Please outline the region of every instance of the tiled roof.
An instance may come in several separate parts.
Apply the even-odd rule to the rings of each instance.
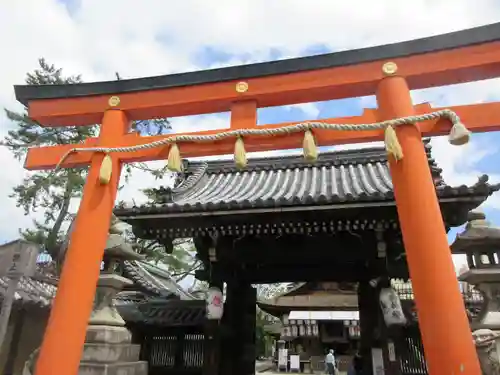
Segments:
[[[153,297],[174,297],[183,300],[197,300],[197,298],[184,290],[173,279],[169,273],[157,267],[153,266],[141,261],[126,262],[124,269],[124,276],[133,281],[135,285],[138,285],[142,291]],[[33,278],[27,277],[22,277],[19,283],[15,295],[15,299],[18,303],[37,305],[43,307],[50,306],[57,291],[57,280],[47,278],[38,276]],[[120,292],[119,297],[121,304],[126,305],[139,302],[133,292]],[[10,278],[6,277],[0,277],[0,300],[5,295]]]
[[[356,293],[337,293],[331,292],[331,293],[320,295],[283,296],[280,296],[266,300],[259,300],[258,303],[260,307],[264,309],[265,306],[271,306],[296,309],[307,309],[308,307],[321,308],[357,308],[358,304],[358,297]]]
[[[184,290],[173,278],[167,271],[142,261],[124,261],[124,276],[130,279],[137,285],[141,287],[144,291],[158,296],[165,297],[170,295],[174,295],[178,297],[182,300],[194,300],[196,297]]]
[[[168,301],[157,299],[159,300],[150,300],[137,306],[139,311],[142,313],[142,323],[156,326],[160,325],[167,326],[184,326],[200,324],[204,319],[206,315],[206,302],[203,300],[181,301]]]
[[[24,304],[38,305],[42,307],[50,305],[58,288],[53,283],[45,280],[27,277],[22,277],[20,280],[14,297],[16,302],[20,302]],[[0,277],[0,294],[2,299],[6,292],[10,279],[9,277]]]
[[[392,182],[385,150],[380,147],[363,149],[323,153],[313,165],[306,163],[301,156],[287,156],[270,158],[250,159],[248,166],[244,171],[237,171],[232,161],[218,161],[206,163],[188,163],[185,174],[175,188],[162,188],[158,190],[161,200],[154,205],[145,205],[138,207],[116,209],[114,214],[126,221],[128,216],[139,214],[171,214],[188,211],[193,212],[306,205],[336,204],[362,201],[369,202],[387,201],[394,199]],[[428,158],[439,198],[462,196],[478,196],[486,198],[494,192],[500,190],[500,185],[489,185],[487,176],[480,177],[478,183],[470,187],[463,185],[455,187],[446,186],[441,177],[441,171],[436,165],[430,154],[431,145],[426,141]]]
[[[284,293],[271,298],[258,300],[257,303],[261,309],[269,313],[274,314],[288,310],[320,310],[328,308],[335,309],[354,309],[358,308],[358,298],[357,293],[337,293],[333,292],[326,294],[307,294],[295,296],[289,296],[288,294],[304,286],[307,283],[300,283],[298,286]],[[479,291],[472,285],[460,283],[460,289],[466,307],[472,312],[483,303],[483,297]],[[402,302],[410,302],[414,300],[414,295],[411,282],[402,280],[394,279],[391,282],[392,287],[398,294]]]

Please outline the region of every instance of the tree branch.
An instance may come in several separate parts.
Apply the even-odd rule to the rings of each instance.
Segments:
[[[195,271],[200,268],[202,264],[201,263],[196,263],[192,268],[187,271],[176,274],[172,274],[173,277],[181,276],[175,280],[177,281],[175,282],[179,282],[186,278],[186,277],[190,275]]]

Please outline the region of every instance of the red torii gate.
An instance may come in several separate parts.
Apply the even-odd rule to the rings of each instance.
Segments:
[[[45,126],[65,126],[101,124],[100,136],[76,147],[125,147],[146,144],[173,136],[142,137],[129,132],[129,121],[134,120],[231,111],[231,129],[279,128],[289,124],[256,126],[256,108],[377,94],[378,109],[365,111],[360,117],[322,120],[327,123],[368,123],[432,112],[428,104],[413,106],[409,90],[500,77],[500,23],[474,29],[402,43],[305,58],[141,79],[61,86],[15,86],[17,99],[28,106],[29,116]],[[405,157],[400,162],[390,161],[397,208],[413,285],[428,367],[432,375],[457,374],[481,374],[463,303],[459,290],[443,223],[421,138],[449,133],[450,121],[440,118],[413,125],[398,126],[396,132]],[[30,170],[91,165],[70,245],[36,368],[36,375],[75,375],[78,368],[119,180],[122,163],[166,159],[171,147],[165,144],[157,147],[129,152],[81,152],[72,153],[59,165],[61,158],[73,147],[68,145],[33,148],[28,151],[25,167]],[[500,131],[500,103],[451,107],[472,132]],[[314,129],[315,141],[319,146],[382,140],[383,130],[348,132]],[[245,137],[246,151],[257,151],[296,148],[302,143],[302,134],[297,133],[286,136],[268,137]],[[181,149],[183,157],[227,154],[233,151],[235,138],[209,143],[183,143]],[[112,168],[108,181],[99,180],[101,165],[105,156]],[[221,131],[193,132],[195,135],[213,135]]]

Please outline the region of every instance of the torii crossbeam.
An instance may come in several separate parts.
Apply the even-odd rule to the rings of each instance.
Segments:
[[[429,105],[413,106],[409,90],[500,77],[500,23],[479,28],[408,42],[305,58],[141,79],[59,86],[15,86],[17,99],[28,106],[29,116],[45,126],[65,126],[101,124],[100,136],[76,147],[130,147],[164,139],[171,136],[143,137],[129,133],[129,121],[134,120],[231,111],[231,129],[278,129],[288,124],[256,126],[256,108],[377,94],[377,110],[368,110],[358,117],[323,120],[324,123],[361,124],[433,112]],[[448,120],[440,118],[413,125],[408,124],[397,127],[397,136],[404,155],[404,160],[390,162],[398,213],[410,271],[429,371],[432,375],[459,374],[477,375],[481,374],[464,306],[459,290],[437,199],[421,137],[446,134],[452,126]],[[91,165],[67,256],[36,368],[36,375],[76,375],[78,367],[119,181],[122,163],[166,159],[173,146],[164,144],[153,148],[110,153],[112,168],[111,177],[103,184],[100,171],[105,152],[82,152],[72,154],[62,162],[61,167]],[[500,102],[451,108],[473,132],[500,131]],[[348,132],[314,129],[313,133],[318,146],[381,140],[385,133],[381,130]],[[301,147],[302,133],[292,135],[245,137],[246,151],[261,151]],[[54,168],[71,146],[64,145],[29,149],[25,167],[30,170]],[[201,144],[187,143],[181,145],[182,156],[204,156],[231,153],[235,138]],[[194,134],[215,135],[218,130]]]

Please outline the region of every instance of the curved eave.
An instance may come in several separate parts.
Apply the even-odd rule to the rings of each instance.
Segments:
[[[357,197],[351,196],[325,198],[320,196],[316,199],[297,199],[293,197],[289,199],[269,200],[246,200],[239,202],[210,202],[206,204],[197,203],[185,205],[171,204],[144,205],[127,208],[117,208],[114,212],[119,219],[130,224],[138,220],[149,220],[180,217],[213,216],[219,214],[235,214],[264,213],[276,210],[284,212],[290,211],[334,209],[339,208],[349,208],[370,207],[395,206],[393,192],[389,191],[386,195],[378,194],[370,196],[362,195]],[[498,185],[481,184],[470,187],[463,185],[458,187],[442,186],[435,191],[441,203],[462,201],[470,203],[472,209],[483,203],[487,198],[500,189]]]
[[[279,306],[261,301],[257,301],[257,304],[260,309],[265,312],[275,317],[280,318],[282,315],[290,313],[293,309],[292,307]]]
[[[168,272],[145,262],[139,261],[126,261],[123,266],[125,276],[129,278],[145,292],[160,297],[174,296],[182,300],[196,300],[197,298],[185,291],[183,289],[172,277]]]
[[[135,79],[68,85],[15,86],[16,99],[27,106],[29,101],[47,99],[74,98],[89,96],[130,93],[141,91],[200,85],[221,82],[279,75],[345,66],[381,60],[387,60],[416,55],[461,48],[500,40],[500,22],[490,25],[409,41],[373,47],[306,57],[282,60],[224,68]]]
[[[357,299],[357,295],[347,295],[353,299],[352,303],[347,303],[337,304],[333,303],[326,305],[317,305],[312,302],[309,304],[299,304],[301,305],[293,304],[281,304],[277,303],[267,300],[261,300],[257,301],[257,305],[258,305],[260,309],[269,314],[278,318],[293,311],[329,311],[331,310],[354,311],[358,309]]]

